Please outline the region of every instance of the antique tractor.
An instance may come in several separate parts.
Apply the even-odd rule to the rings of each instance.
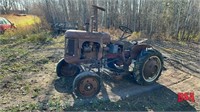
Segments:
[[[76,96],[83,98],[90,98],[97,95],[99,93],[101,86],[101,80],[102,68],[107,69],[111,71],[116,72],[116,79],[120,79],[127,74],[131,76],[138,84],[143,85],[148,85],[154,83],[160,76],[162,71],[163,65],[163,59],[162,54],[152,47],[152,46],[144,44],[140,44],[136,41],[129,42],[124,40],[130,35],[126,36],[124,34],[131,34],[132,30],[125,26],[120,26],[119,28],[123,33],[119,40],[112,41],[110,35],[106,33],[97,31],[98,27],[97,22],[97,10],[99,9],[104,11],[105,9],[97,6],[93,6],[94,10],[94,16],[92,20],[92,25],[91,31],[87,30],[88,31],[74,30],[67,30],[65,34],[65,49],[64,58],[59,61],[57,65],[56,70],[58,77],[63,77],[73,79],[73,91]]]

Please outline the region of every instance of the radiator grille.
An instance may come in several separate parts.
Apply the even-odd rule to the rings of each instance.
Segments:
[[[74,46],[75,48],[75,40],[69,39],[68,42],[68,46],[67,44],[68,48],[68,53],[67,54],[71,56],[73,56],[75,52],[73,51],[75,51]]]

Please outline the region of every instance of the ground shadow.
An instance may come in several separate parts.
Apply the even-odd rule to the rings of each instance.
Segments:
[[[173,91],[166,87],[158,83],[152,84],[154,85],[145,86],[141,86],[137,84],[133,81],[131,77],[126,77],[122,80],[120,81],[116,81],[112,79],[112,78],[105,74],[104,74],[102,78],[103,78],[103,82],[101,92],[103,98],[96,97],[91,99],[81,99],[74,97],[74,102],[73,106],[68,107],[63,110],[67,111],[68,110],[73,111],[75,110],[82,111],[86,110],[91,111],[98,111],[102,110],[109,111],[117,111],[115,110],[122,111],[151,111],[149,110],[158,111],[195,111],[195,108],[185,101],[181,102],[177,102],[177,93],[174,93]],[[73,94],[72,91],[73,93],[72,87],[73,79],[70,79],[63,81],[63,79],[59,78],[54,83],[55,88],[58,92],[63,93],[69,93]],[[116,101],[112,101],[112,98],[110,94],[107,90],[107,86],[111,87],[111,92],[116,95],[120,97],[120,99]],[[67,85],[72,85],[70,86],[65,86]]]
[[[57,92],[71,94],[73,97],[74,101],[74,105],[78,106],[88,104],[94,103],[99,101],[97,100],[101,100],[102,98],[95,97],[88,99],[82,99],[75,96],[73,92],[73,82],[75,78],[76,77],[69,77],[67,78],[59,78],[54,81],[54,86]],[[109,99],[108,96],[106,89],[103,84],[101,84],[101,88],[100,92],[104,93],[102,94],[103,98],[104,99],[108,100]]]
[[[162,87],[162,88],[155,90],[150,91],[145,93],[143,93],[125,98],[126,99],[119,100],[115,102],[108,101],[104,100],[105,101],[100,100],[95,103],[89,103],[81,105],[74,105],[71,107],[64,109],[67,110],[77,110],[81,111],[85,110],[92,111],[103,111],[101,110],[108,111],[150,111],[196,111],[196,109],[187,102],[185,101],[181,102],[177,102],[177,94],[165,87]]]
[[[57,91],[61,93],[72,93],[73,92],[73,88],[72,88],[74,77],[69,77],[67,78],[59,78],[54,81],[54,86]]]

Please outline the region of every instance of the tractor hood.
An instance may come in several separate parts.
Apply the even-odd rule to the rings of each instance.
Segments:
[[[74,39],[82,39],[87,40],[85,39],[90,40],[90,39],[93,40],[100,40],[102,38],[103,43],[110,43],[111,41],[110,35],[106,33],[102,32],[89,32],[81,30],[67,30],[65,34],[66,39],[67,38]]]

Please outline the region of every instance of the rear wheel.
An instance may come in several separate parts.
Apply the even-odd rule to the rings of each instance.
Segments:
[[[135,66],[134,67],[133,74],[136,82],[141,85],[148,85],[154,83],[160,76],[162,71],[163,65],[163,61],[162,54],[156,50],[154,49],[149,49],[142,51],[138,58],[134,64]]]
[[[79,74],[78,74],[75,79],[73,83],[73,88],[74,92],[76,95],[77,96],[81,98],[90,98],[95,96],[99,93],[101,86],[100,82],[100,78],[97,74],[90,72],[83,72]]]

